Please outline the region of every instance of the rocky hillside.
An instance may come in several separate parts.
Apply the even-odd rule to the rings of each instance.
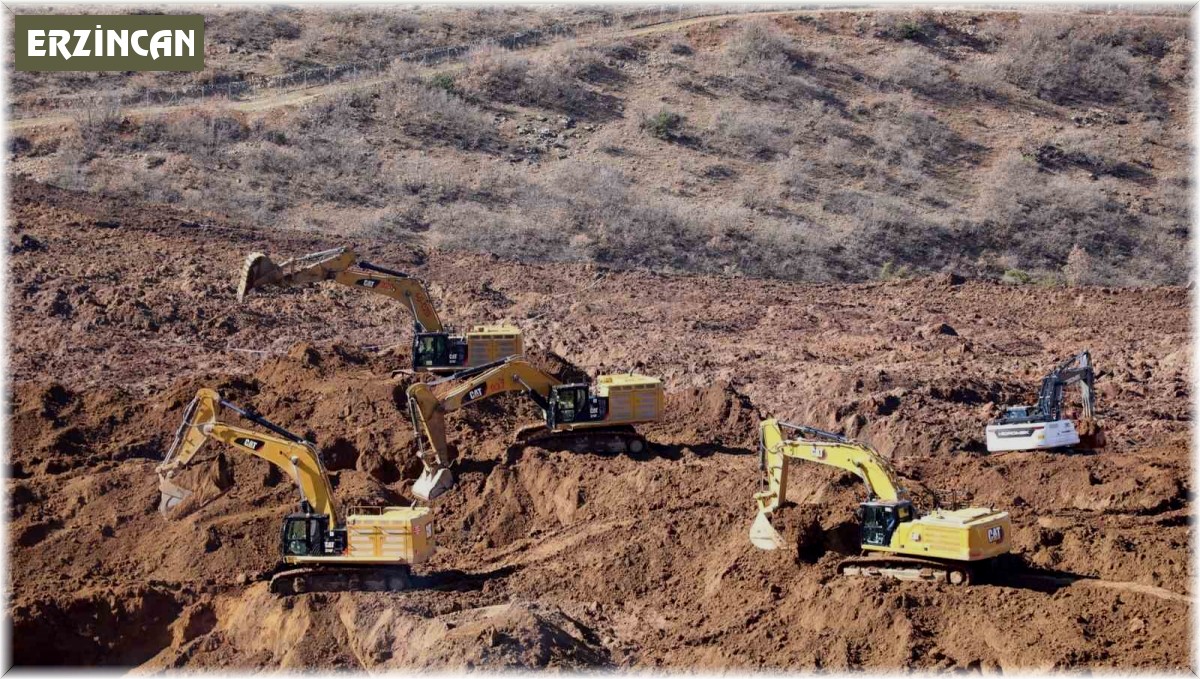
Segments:
[[[614,267],[746,275],[810,281],[862,281],[945,271],[1014,283],[1136,285],[1188,282],[1189,39],[1184,15],[983,12],[809,11],[707,18],[537,45],[524,50],[482,50],[430,68],[401,63],[383,76],[330,89],[300,102],[293,96],[145,113],[99,103],[78,108],[72,123],[23,129],[10,142],[14,171],[64,187],[188,207],[258,228],[307,230],[485,252],[523,261],[587,261]],[[324,63],[361,54],[334,50],[329,21],[351,35],[383,23],[348,14],[318,22],[299,11],[239,15],[236,21],[289,23],[269,41],[240,46],[267,71],[283,68],[279,54],[318,55]],[[434,43],[429,20],[420,11],[406,16],[422,45]],[[234,19],[214,13],[210,22],[223,45]],[[525,13],[494,24],[542,22]],[[20,87],[37,90],[37,76],[24,75]]]

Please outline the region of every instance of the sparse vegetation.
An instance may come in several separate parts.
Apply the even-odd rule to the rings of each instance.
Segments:
[[[1005,283],[1015,285],[1025,285],[1033,282],[1033,277],[1028,273],[1022,270],[1016,269],[1009,269],[1004,272],[1001,280]]]
[[[597,261],[609,265],[823,280],[876,280],[946,271],[1049,285],[1176,283],[1189,279],[1188,144],[1174,110],[1185,110],[1188,37],[1152,21],[1127,30],[1104,20],[1070,22],[1062,39],[1047,30],[1049,18],[967,20],[951,12],[896,16],[895,32],[879,38],[866,28],[762,18],[732,23],[718,41],[697,38],[683,51],[675,36],[622,38],[584,45],[568,41],[534,51],[476,50],[457,68],[428,72],[401,66],[370,87],[347,87],[284,115],[235,112],[218,105],[145,118],[131,116],[100,98],[79,109],[74,130],[52,136],[24,134],[9,144],[14,166],[69,188],[120,194],[238,215],[248,223],[381,236],[529,259]],[[1025,66],[1012,59],[1020,40],[1042,41],[1054,61],[1096,52],[1147,77],[1114,98],[1088,85],[1062,97],[1017,76]],[[272,50],[293,50],[314,38],[304,11],[280,10],[276,19],[297,22],[302,35],[274,39]],[[415,37],[429,29],[424,19],[379,30]],[[871,57],[846,49],[846,44],[883,50]],[[921,36],[905,38],[905,21],[916,21]]]
[[[430,86],[434,88],[442,90],[448,93],[454,93],[456,88],[456,81],[453,74],[444,72],[435,74],[430,78]]]
[[[664,109],[652,115],[644,116],[641,125],[642,129],[646,130],[651,136],[663,140],[670,141],[677,138],[684,124],[684,117],[676,112]]]
[[[1127,47],[1114,43],[1109,36],[1090,32],[1059,19],[1031,15],[1024,18],[1021,27],[1005,45],[1004,52],[1007,62],[1004,68],[1006,79],[1039,97],[1057,104],[1075,105],[1120,104],[1135,110],[1149,110],[1155,106],[1150,77],[1151,69],[1132,55]]]

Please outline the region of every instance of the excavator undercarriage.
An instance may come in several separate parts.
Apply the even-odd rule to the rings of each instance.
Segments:
[[[872,555],[845,558],[837,565],[838,574],[850,576],[879,577],[902,580],[930,582],[941,582],[956,585],[967,585],[972,583],[975,565],[914,557],[908,557],[893,555]]]
[[[552,431],[540,424],[522,427],[514,436],[514,443],[510,445],[510,452],[517,452],[524,447],[533,446],[554,451],[565,451],[582,453],[593,452],[604,452],[616,454],[639,454],[647,449],[648,441],[630,425],[583,429]]]
[[[271,592],[283,596],[316,592],[350,592],[361,591],[384,592],[397,592],[411,589],[411,569],[407,566],[350,566],[340,565],[335,567],[319,566],[288,567],[278,571],[270,578],[269,587]]]

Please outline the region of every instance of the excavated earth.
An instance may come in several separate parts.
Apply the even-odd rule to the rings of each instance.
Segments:
[[[276,599],[264,582],[277,560],[279,519],[296,503],[296,492],[265,464],[213,447],[191,477],[198,496],[170,521],[158,515],[155,469],[193,392],[204,385],[319,443],[343,504],[404,503],[417,470],[409,424],[395,404],[412,377],[392,373],[406,362],[411,320],[397,304],[326,285],[266,293],[236,305],[233,280],[244,256],[255,249],[286,257],[340,244],[314,233],[264,233],[226,219],[66,192],[17,179],[12,182],[9,295],[11,408],[7,492],[10,579],[7,614],[17,664],[114,664],[144,668],[730,668],[1034,670],[1083,667],[1182,670],[1190,665],[1191,538],[1189,298],[1186,289],[1053,289],[941,278],[842,286],[608,270],[582,265],[526,265],[375,240],[356,243],[364,258],[426,278],[445,317],[459,324],[504,318],[523,325],[532,358],[585,374],[633,370],[663,377],[669,393],[667,421],[644,430],[654,446],[641,456],[505,450],[515,428],[536,421],[537,408],[518,396],[500,397],[449,418],[461,483],[437,504],[439,553],[415,570],[415,590],[398,593],[323,593]],[[839,578],[834,565],[854,548],[853,511],[864,490],[850,475],[794,465],[792,500],[779,521],[795,549],[758,552],[746,540],[757,488],[756,421],[767,414],[867,439],[894,461],[906,485],[925,506],[954,492],[1013,513],[1016,553],[992,582],[967,587]],[[1001,404],[1028,401],[1048,366],[1083,347],[1092,350],[1109,447],[1101,453],[985,453],[982,430]]]

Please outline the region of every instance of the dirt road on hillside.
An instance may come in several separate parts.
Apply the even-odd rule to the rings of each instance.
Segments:
[[[280,108],[299,107],[321,98],[380,85],[391,79],[390,75],[377,75],[287,90],[268,90],[257,95],[241,99],[203,98],[185,100],[177,105],[132,106],[122,109],[122,115],[134,119],[158,116],[200,107],[218,106],[223,109],[248,113],[257,113]],[[816,15],[845,12],[843,8],[724,13],[664,22],[638,27],[601,32],[568,39],[580,45],[675,31],[699,24],[748,18],[795,15]],[[8,121],[10,130],[17,132],[46,127],[73,125],[76,119],[70,112],[14,118]],[[454,73],[464,68],[462,61],[452,61],[441,65],[424,67],[413,64],[414,72],[426,76],[442,73]],[[559,40],[515,50],[534,55],[552,49],[563,41]],[[1088,15],[1132,21],[1160,15],[1148,13],[1141,15]],[[1049,10],[1023,9],[1023,13],[1066,16],[1077,16],[1077,12],[1061,12]],[[924,8],[930,11],[964,10],[962,5],[942,5]],[[874,9],[878,13],[898,13],[910,10],[884,6]]]

